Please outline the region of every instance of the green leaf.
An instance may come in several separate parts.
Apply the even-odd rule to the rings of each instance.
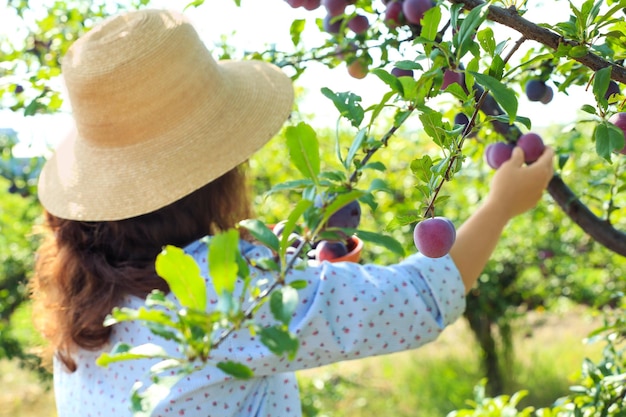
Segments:
[[[154,411],[157,407],[169,394],[173,386],[187,375],[184,373],[180,372],[171,376],[153,377],[153,383],[144,390],[140,391],[143,386],[142,382],[138,382],[132,387],[131,396],[131,402],[130,407],[134,417],[151,417]]]
[[[588,47],[584,45],[578,45],[571,48],[568,53],[571,58],[580,58],[588,54]]]
[[[386,167],[383,162],[378,161],[374,161],[376,162],[370,162],[360,168],[363,170],[368,169],[376,170],[377,171],[384,172],[386,171]]]
[[[442,16],[440,7],[436,6],[431,8],[425,13],[421,23],[422,27],[420,34],[420,36],[430,41],[435,41],[438,31],[438,27]]]
[[[287,286],[275,291],[271,293],[269,304],[270,304],[270,309],[274,317],[286,325],[288,325],[297,306],[298,302],[298,295],[297,290],[289,286]]]
[[[299,340],[281,326],[270,326],[262,329],[260,333],[261,342],[272,352],[277,355],[287,354],[287,355],[290,360],[294,358],[299,346]]]
[[[292,210],[289,215],[287,221],[284,226],[283,231],[281,238],[280,245],[280,253],[283,257],[289,244],[289,235],[294,231],[296,224],[298,220],[307,209],[313,204],[311,200],[301,199]]]
[[[396,254],[400,256],[405,256],[405,251],[401,243],[397,241],[397,240],[390,236],[368,231],[358,230],[357,229],[356,234],[361,240],[375,244],[386,248]]]
[[[253,371],[248,367],[243,364],[232,361],[227,361],[225,362],[219,362],[216,366],[225,373],[236,378],[241,379],[251,379],[254,375]]]
[[[400,95],[400,96],[404,96],[404,91],[403,86],[399,79],[385,70],[381,68],[375,68],[370,71],[370,73],[374,74],[392,89],[392,91]]]
[[[367,191],[371,193],[377,191],[382,191],[390,193],[393,193],[393,191],[383,179],[378,178],[374,178],[371,182],[369,186]]]
[[[322,224],[325,224],[330,217],[330,216],[350,202],[362,197],[365,193],[359,190],[354,190],[347,193],[338,195],[324,210],[324,216],[322,220]]]
[[[120,308],[117,307],[113,309],[112,313],[106,318],[103,324],[105,326],[110,326],[125,321],[140,320],[146,322],[158,323],[170,327],[175,327],[176,325],[170,316],[165,311],[154,309],[148,309],[143,306],[138,309],[133,309],[124,307]]]
[[[460,61],[465,55],[475,44],[473,38],[473,36],[479,26],[486,20],[487,16],[488,8],[487,9],[488,2],[484,2],[471,10],[463,20],[459,29],[453,38],[453,44],[457,49],[456,53],[457,61]]]
[[[597,125],[594,131],[594,139],[596,143],[596,150],[597,154],[605,159],[609,162],[612,162],[611,157],[613,152],[623,149],[625,145],[625,135],[621,129],[609,122],[603,121]]]
[[[611,78],[611,73],[612,69],[610,65],[597,71],[596,71],[593,82],[593,93],[598,103],[604,104],[602,107],[606,108],[608,104],[607,100],[604,97],[608,89]]]
[[[103,353],[97,358],[96,363],[99,366],[105,367],[112,363],[139,359],[170,358],[166,351],[161,347],[155,344],[149,343],[133,347],[125,343],[117,343],[110,353]]]
[[[494,56],[496,48],[496,44],[493,31],[490,27],[486,27],[477,33],[477,38],[481,46],[489,55]]]
[[[364,117],[364,110],[359,104],[361,97],[350,92],[336,93],[326,87],[321,89],[322,94],[331,99],[342,116],[349,120],[354,127],[358,128]]]
[[[428,136],[432,138],[434,142],[440,146],[445,142],[445,135],[441,129],[442,125],[442,114],[438,112],[425,108],[423,112],[419,116],[422,123],[424,129]]]
[[[344,162],[344,166],[346,169],[350,169],[353,161],[357,153],[361,148],[367,136],[367,129],[360,129],[352,142],[347,155]]]
[[[510,123],[514,122],[517,114],[518,104],[517,98],[515,92],[498,80],[488,75],[475,72],[472,73],[478,83],[489,89],[495,100],[500,104],[504,111],[508,114]]]
[[[411,170],[415,176],[425,183],[429,182],[432,175],[431,169],[433,165],[433,161],[429,155],[425,155],[421,158],[419,158],[412,161],[410,166]]]
[[[403,60],[395,62],[395,66],[401,69],[412,70],[419,70],[419,71],[423,70],[423,66],[418,63],[414,61],[408,60]]]
[[[265,194],[265,196],[279,192],[295,190],[300,190],[315,184],[311,179],[299,179],[297,180],[293,180],[280,183],[274,186],[268,191]]]
[[[157,257],[155,264],[157,274],[167,282],[172,292],[176,297],[182,306],[199,310],[206,310],[206,286],[205,279],[201,275],[200,269],[193,257],[187,254],[181,249],[171,245],[167,245]]]
[[[308,284],[306,280],[295,280],[288,283],[289,286],[297,290],[306,288]]]
[[[595,127],[593,135],[596,146],[596,151],[598,155],[610,161],[611,157],[611,152],[609,148],[608,127],[606,123],[600,123]]]
[[[301,39],[301,35],[305,27],[306,20],[302,19],[294,19],[290,27],[290,31],[291,39],[295,47],[299,45]]]
[[[239,226],[243,227],[251,233],[254,238],[264,245],[268,246],[268,247],[277,252],[279,249],[279,241],[277,236],[261,221],[257,219],[247,219],[239,222]]]
[[[225,292],[233,293],[235,286],[238,274],[238,266],[235,253],[239,251],[239,234],[236,229],[230,229],[226,231],[215,235],[211,238],[209,248],[209,272],[213,285],[219,297]]]
[[[593,115],[597,114],[596,108],[595,107],[588,104],[586,104],[581,107],[581,110],[585,112]]]
[[[304,122],[300,122],[297,126],[290,126],[286,128],[285,135],[291,161],[300,172],[304,176],[317,182],[317,176],[320,171],[320,166],[319,145],[316,134],[312,127]]]

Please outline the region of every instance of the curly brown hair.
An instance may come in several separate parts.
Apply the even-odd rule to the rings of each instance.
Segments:
[[[96,350],[107,344],[112,328],[103,326],[103,321],[124,295],[145,297],[154,289],[169,292],[168,284],[155,273],[155,260],[164,245],[184,246],[204,236],[234,227],[240,220],[251,217],[252,212],[243,167],[240,166],[178,201],[153,212],[124,220],[91,222],[62,219],[44,211],[43,241],[37,253],[34,275],[30,282],[34,321],[39,330],[49,342],[43,357],[50,359],[53,353],[72,372],[76,370],[76,364],[71,355],[75,347]]]

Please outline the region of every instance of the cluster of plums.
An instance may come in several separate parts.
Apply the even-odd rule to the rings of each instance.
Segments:
[[[360,14],[348,8],[356,3],[356,0],[284,0],[293,8],[303,8],[307,10],[315,10],[322,7],[327,11],[323,20],[322,27],[324,31],[334,36],[343,31],[347,30],[358,36],[367,32],[370,27],[371,23],[366,15]],[[434,6],[433,0],[382,0],[384,11],[382,15],[384,25],[390,29],[394,29],[404,26],[410,27],[417,31],[421,28],[420,23],[425,13]],[[367,60],[360,57],[353,57],[346,62],[348,73],[353,77],[359,79],[364,78],[367,74],[369,69]],[[340,53],[338,57],[346,54]]]
[[[348,236],[342,239],[323,239],[312,243],[310,248],[307,252],[308,259],[321,262],[325,260],[332,261],[340,260],[353,250],[355,249],[356,241],[354,237]],[[354,200],[341,208],[331,215],[326,223],[325,228],[344,228],[355,229],[359,226],[361,218],[361,208],[358,201]],[[293,251],[303,243],[303,238],[299,234],[294,232],[290,237],[292,244]],[[272,230],[277,236],[281,236],[286,221],[281,221],[274,226]],[[323,203],[315,202],[318,207]]]

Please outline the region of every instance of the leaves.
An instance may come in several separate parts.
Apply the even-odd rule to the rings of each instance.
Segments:
[[[316,134],[312,127],[301,121],[298,125],[287,127],[285,132],[286,142],[288,148],[291,161],[298,170],[307,178],[317,181],[317,176],[320,171],[319,145]]]
[[[230,229],[225,232],[216,235],[211,238],[209,246],[209,273],[214,287],[217,294],[221,295],[225,292],[232,293],[234,290],[238,273],[238,264],[236,255],[239,250],[239,233],[234,229]]]
[[[336,93],[326,87],[321,89],[322,94],[332,100],[335,106],[339,111],[342,116],[349,120],[354,127],[359,127],[364,117],[364,110],[360,105],[361,97],[350,92]]]
[[[206,298],[206,286],[204,278],[201,276],[200,269],[193,258],[181,249],[168,244],[157,257],[155,265],[157,274],[167,282],[172,292],[176,297],[182,306],[199,310],[205,310],[207,301]]]
[[[219,362],[216,366],[225,373],[239,379],[249,379],[254,376],[253,371],[248,367],[240,363],[232,361],[227,361],[225,362]]]
[[[612,161],[611,157],[613,152],[623,149],[625,145],[625,141],[624,132],[618,127],[606,121],[602,121],[595,127],[593,135],[596,145],[596,150],[597,154],[609,162]]]
[[[400,256],[404,256],[405,252],[404,247],[395,239],[390,236],[368,231],[358,230],[357,229],[356,233],[358,237],[364,241],[372,243],[386,248],[396,254]]]
[[[510,123],[514,122],[517,115],[518,103],[516,92],[493,77],[484,74],[473,72],[472,73],[478,83],[489,89],[494,98],[502,107],[504,111],[508,114]]]
[[[272,326],[263,328],[260,332],[260,338],[262,343],[273,353],[280,356],[286,353],[289,360],[293,360],[297,352],[299,346],[299,342],[297,338],[291,334],[290,334],[288,330],[282,326]]]
[[[112,363],[131,360],[140,359],[169,358],[168,354],[162,347],[152,343],[148,343],[133,347],[125,343],[117,343],[109,353],[106,352],[100,355],[96,361],[96,365],[106,367]]]
[[[270,297],[270,308],[273,315],[276,319],[287,325],[288,325],[297,306],[298,298],[297,290],[289,286],[287,286],[273,292]]]
[[[273,250],[277,252],[279,249],[279,241],[277,236],[261,221],[257,219],[248,219],[239,222],[239,226],[244,228],[250,232],[256,240],[267,246]]]

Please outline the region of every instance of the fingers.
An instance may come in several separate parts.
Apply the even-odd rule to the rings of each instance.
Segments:
[[[517,146],[516,145],[513,149],[511,157],[509,160],[511,162],[512,166],[520,167],[523,165],[524,161],[524,153],[523,149]]]
[[[552,177],[554,173],[554,168],[553,161],[555,154],[554,150],[550,147],[546,147],[544,151],[538,160],[533,163],[529,168],[536,170],[542,177],[545,181],[546,186]]]

